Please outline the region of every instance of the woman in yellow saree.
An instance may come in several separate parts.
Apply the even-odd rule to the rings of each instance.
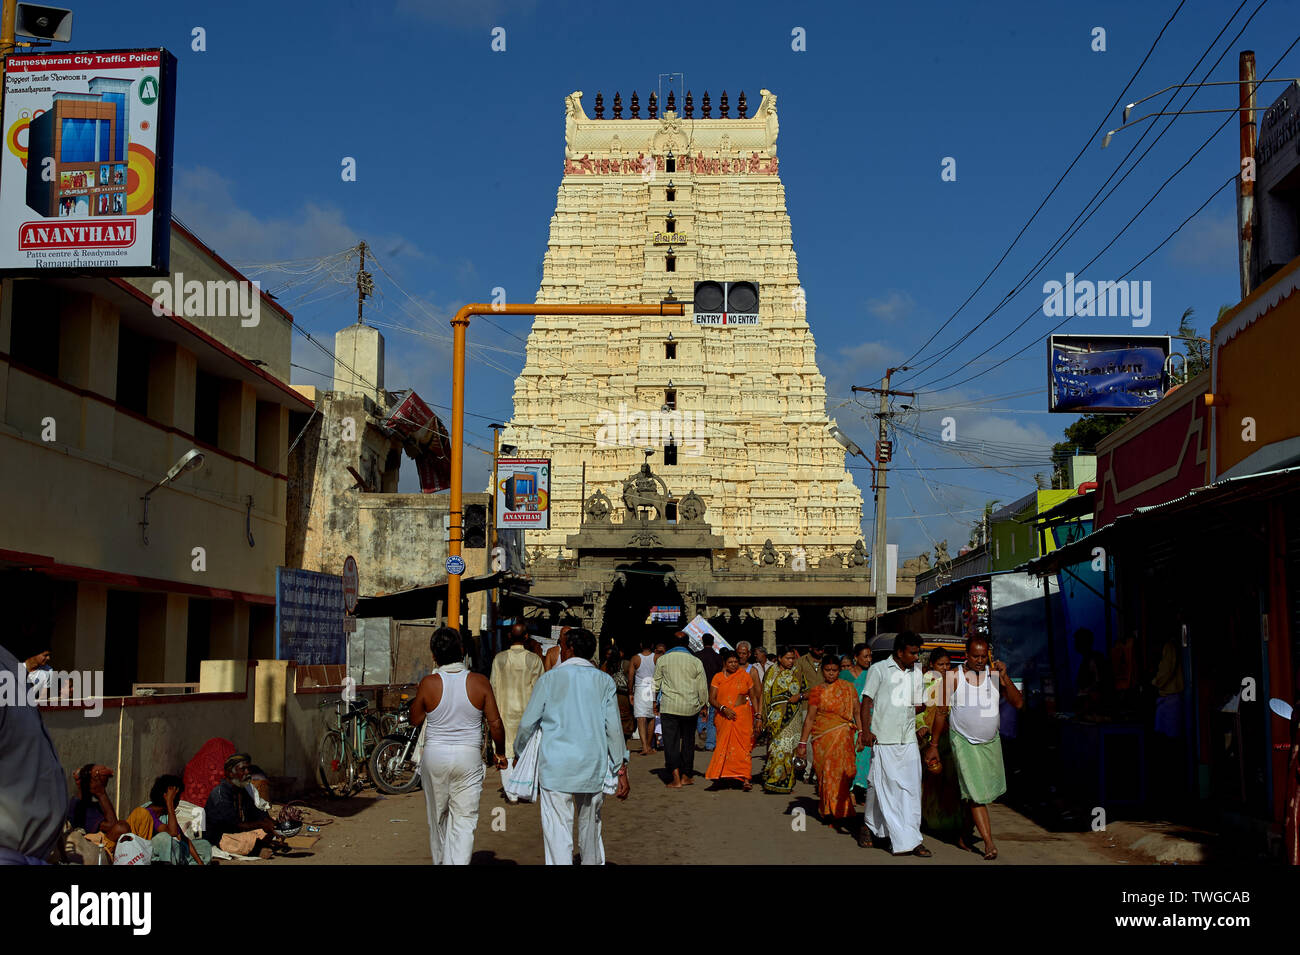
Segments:
[[[795,667],[796,653],[792,648],[779,648],[777,665],[768,670],[763,682],[763,706],[764,728],[769,737],[768,752],[764,769],[763,790],[768,793],[787,794],[792,792],[795,779],[793,763],[794,750],[800,734],[799,705],[806,695],[808,688],[802,675]]]
[[[938,738],[938,757],[940,762],[937,773],[934,766],[925,765],[922,780],[922,818],[924,827],[937,835],[961,831],[962,817],[955,762],[953,758],[948,732]],[[924,681],[924,695],[925,709],[915,718],[918,732],[928,734],[933,728],[937,713],[947,707],[947,702],[943,678],[952,667],[949,651],[937,647],[930,655]],[[929,741],[928,736],[922,744],[922,750]]]
[[[829,825],[846,823],[856,815],[852,786],[857,767],[856,739],[859,717],[858,701],[852,685],[839,679],[840,662],[829,653],[821,661],[821,672],[824,682],[810,691],[808,713],[803,726],[797,752],[800,757],[805,756],[810,741],[820,798],[819,811],[822,821]]]
[[[752,753],[757,711],[753,679],[740,667],[738,654],[733,650],[727,650],[722,653],[723,670],[714,676],[710,689],[710,703],[715,709],[716,745],[705,775],[709,779],[740,779],[744,792],[752,789]]]

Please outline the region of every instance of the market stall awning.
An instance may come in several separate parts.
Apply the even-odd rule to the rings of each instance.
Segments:
[[[1151,539],[1160,532],[1160,528],[1169,522],[1181,523],[1204,507],[1222,508],[1227,505],[1252,500],[1262,500],[1300,492],[1300,466],[1226,479],[1211,485],[1199,488],[1167,502],[1138,509],[1078,540],[1063,545],[1050,553],[1021,565],[1015,569],[1041,576],[1057,573],[1063,567],[1093,559],[1093,548],[1114,546],[1142,534]]]

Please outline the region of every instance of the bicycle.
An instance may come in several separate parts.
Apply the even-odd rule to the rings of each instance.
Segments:
[[[318,767],[319,781],[331,796],[346,797],[359,790],[362,785],[360,778],[364,770],[368,778],[368,757],[380,738],[379,721],[374,715],[366,712],[368,701],[363,699],[352,702],[339,699],[323,701],[317,707],[335,706],[336,721],[323,733],[318,746]]]

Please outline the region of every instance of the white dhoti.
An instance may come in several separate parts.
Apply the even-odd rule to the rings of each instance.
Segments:
[[[654,715],[653,708],[654,701],[653,684],[649,679],[636,683],[633,701],[633,715],[637,718],[649,718]]]
[[[605,859],[601,829],[601,810],[604,798],[604,792],[573,794],[541,788],[539,797],[544,844],[545,865],[573,865],[575,820],[578,832],[578,848],[582,865],[604,865]]]
[[[921,818],[922,767],[918,745],[914,742],[905,744],[877,744],[873,746],[863,818],[874,837],[889,839],[893,853],[910,852],[922,843],[920,828]]]
[[[485,768],[480,748],[467,746],[431,746],[425,751],[420,767],[426,803],[432,864],[468,865],[471,859]]]

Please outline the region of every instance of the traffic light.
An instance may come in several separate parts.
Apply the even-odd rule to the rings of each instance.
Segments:
[[[757,282],[742,281],[734,282],[696,281],[694,296],[694,323],[698,325],[720,326],[733,325],[759,325],[759,286]]]
[[[463,532],[463,547],[476,549],[486,547],[486,504],[468,504],[464,507],[463,518],[464,523]]]

